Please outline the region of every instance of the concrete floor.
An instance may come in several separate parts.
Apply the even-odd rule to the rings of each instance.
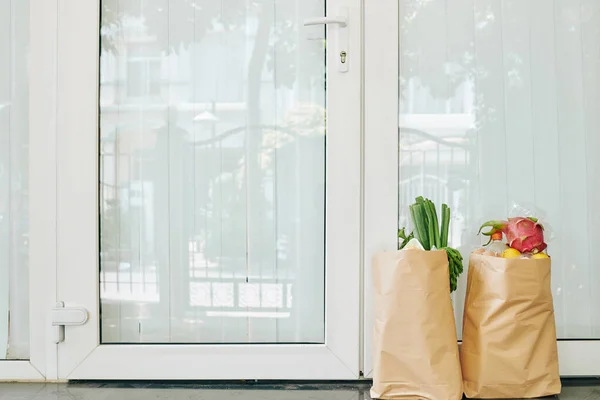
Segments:
[[[366,400],[371,399],[368,394],[369,384],[275,384],[256,384],[250,385],[228,384],[208,385],[202,384],[112,383],[39,384],[0,383],[0,400],[34,400],[66,399],[73,400],[148,400],[152,399],[193,400],[301,400]],[[600,381],[565,382],[562,394],[555,398],[563,400],[600,400]]]

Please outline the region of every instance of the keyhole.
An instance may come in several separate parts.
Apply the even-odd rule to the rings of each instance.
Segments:
[[[341,51],[340,54],[341,63],[346,63],[346,61],[347,53],[345,51]]]

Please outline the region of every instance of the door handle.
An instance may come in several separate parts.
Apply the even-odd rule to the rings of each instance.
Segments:
[[[336,24],[342,27],[347,27],[347,18],[342,16],[338,16],[336,17],[321,17],[309,18],[304,20],[304,26],[321,25],[332,24]]]
[[[347,73],[349,65],[350,53],[348,47],[348,27],[349,23],[348,18],[348,9],[344,7],[339,9],[336,16],[328,17],[319,17],[309,18],[304,20],[304,26],[325,25],[331,24],[333,25],[337,25],[337,30],[335,38],[334,50],[337,54],[337,59],[338,71]],[[328,43],[327,48],[330,47]]]

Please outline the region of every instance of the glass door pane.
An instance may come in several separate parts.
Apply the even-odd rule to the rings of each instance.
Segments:
[[[325,6],[320,0],[250,1],[243,0],[191,2],[182,0],[101,1],[100,114],[100,250],[101,343],[325,343],[325,56],[323,27],[303,28],[303,19],[325,15]]]
[[[29,34],[29,0],[0,0],[0,359],[29,359],[29,259],[28,255],[29,215],[28,208],[29,118],[28,56]]]
[[[595,305],[600,302],[600,257],[594,249],[594,228],[600,221],[600,188],[600,162],[596,154],[600,146],[600,3],[593,0],[538,0],[522,1],[500,0],[435,0],[431,1],[401,0],[399,12],[400,27],[399,192],[399,226],[406,225],[408,206],[418,194],[427,196],[437,203],[447,202],[453,211],[450,245],[461,250],[464,256],[481,244],[476,230],[483,221],[506,217],[511,203],[532,204],[544,211],[555,236],[549,243],[549,253],[553,259],[553,288],[558,334],[561,339],[600,339],[600,311]],[[466,273],[454,298],[459,334],[461,329]]]

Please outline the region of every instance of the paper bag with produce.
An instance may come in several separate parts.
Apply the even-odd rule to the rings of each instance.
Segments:
[[[556,332],[551,284],[551,260],[545,252],[547,246],[544,240],[544,229],[536,219],[531,217],[516,217],[505,221],[493,221],[484,225],[493,228],[486,233],[494,238],[490,246],[495,245],[498,250],[494,251],[485,248],[470,256],[464,313],[461,358],[465,394],[470,398],[536,398],[560,393],[561,387],[559,374]],[[507,238],[507,244],[502,243],[502,232]]]
[[[375,315],[373,348],[374,376],[371,397],[381,399],[460,400],[463,393],[454,316],[450,295],[451,288],[455,289],[458,276],[462,270],[462,258],[459,252],[447,246],[450,209],[443,205],[441,225],[437,219],[437,213],[432,203],[420,197],[411,208],[415,231],[407,236],[403,228],[398,234],[403,239],[402,250],[377,254],[373,260],[374,301]]]

